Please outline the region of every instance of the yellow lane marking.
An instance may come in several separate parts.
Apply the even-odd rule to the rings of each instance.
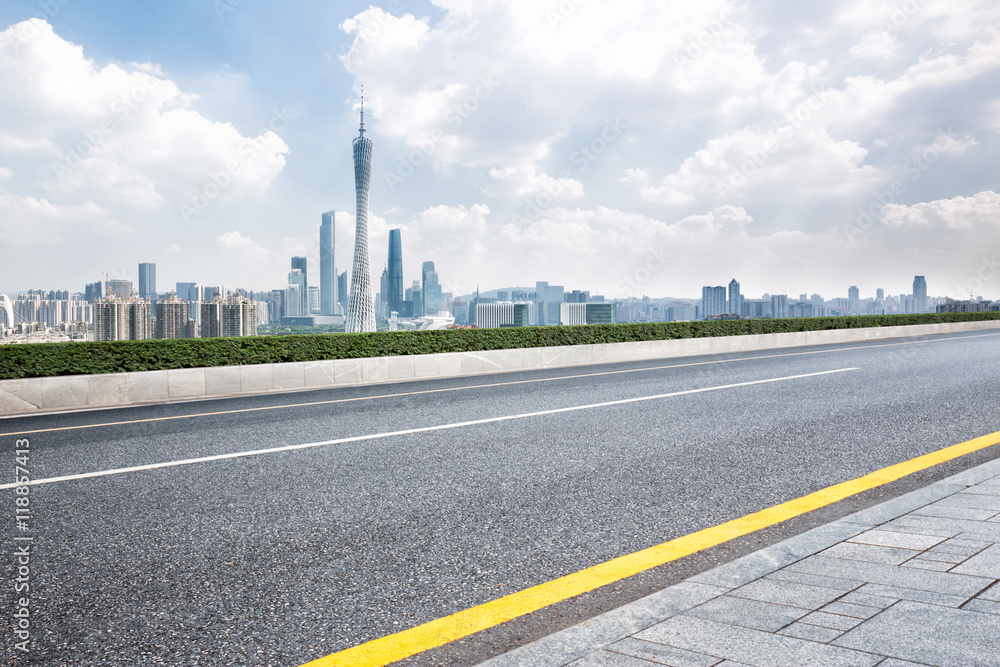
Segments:
[[[899,463],[851,480],[828,487],[791,501],[636,552],[597,565],[448,616],[309,662],[304,667],[376,667],[388,664],[446,644],[578,595],[801,515],[914,473],[1000,443],[1000,431]]]
[[[342,399],[338,399],[219,411],[120,421],[1,433],[0,437],[24,435],[155,422],[213,416],[324,405],[458,391],[544,382],[550,382],[570,379],[662,370],[687,367],[776,358],[812,355],[892,346],[911,345],[918,342],[936,342],[978,337],[995,336],[1000,334],[977,334],[977,335],[869,345],[861,345],[853,347],[767,355],[668,365],[664,366],[590,373],[556,377],[455,387]],[[18,415],[9,418],[40,416],[45,415]],[[325,389],[348,388],[344,387],[320,387],[315,389]],[[219,400],[227,397],[216,397],[204,400]],[[119,406],[123,408],[144,406]]]

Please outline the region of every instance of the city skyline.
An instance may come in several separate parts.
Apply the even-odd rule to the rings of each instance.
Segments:
[[[15,93],[2,106],[7,123],[0,139],[0,241],[12,259],[0,269],[2,291],[77,288],[109,274],[138,283],[137,262],[158,263],[160,283],[239,284],[258,291],[284,284],[288,256],[303,256],[321,268],[316,213],[337,210],[336,264],[345,268],[357,221],[351,211],[351,170],[347,149],[362,78],[369,84],[370,130],[382,157],[372,173],[371,249],[387,248],[390,228],[405,233],[404,274],[417,276],[424,261],[435,261],[443,292],[470,294],[477,284],[513,286],[543,277],[617,298],[667,294],[694,298],[720,269],[763,293],[840,292],[844,284],[909,294],[912,275],[927,275],[939,296],[1000,298],[1000,265],[989,249],[1000,246],[1000,184],[993,168],[1000,145],[993,112],[999,96],[990,82],[1000,70],[1000,39],[990,32],[1000,10],[982,1],[953,8],[931,2],[914,4],[839,2],[808,8],[740,2],[664,3],[649,11],[608,2],[560,5],[422,2],[262,8],[245,3],[180,3],[170,12],[90,9],[70,3],[49,14],[36,3],[13,0],[0,9],[0,81]],[[530,59],[495,48],[512,42]],[[48,91],[70,91],[72,103]]]

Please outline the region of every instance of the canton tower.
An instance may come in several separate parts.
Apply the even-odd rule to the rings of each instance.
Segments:
[[[362,91],[361,119],[358,137],[353,142],[356,190],[356,232],[354,256],[348,310],[345,329],[346,333],[375,332],[376,328],[368,236],[368,223],[369,195],[373,145],[365,135],[363,104],[364,97]]]

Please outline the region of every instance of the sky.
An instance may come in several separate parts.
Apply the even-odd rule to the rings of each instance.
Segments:
[[[931,296],[1000,298],[1000,5],[990,0],[832,0],[821,3],[762,0],[623,2],[596,0],[463,0],[263,3],[240,0],[174,0],[168,3],[79,0],[4,1],[0,10],[0,292],[82,288],[105,277],[136,279],[138,262],[156,262],[159,292],[185,281],[258,290],[285,288],[292,255],[308,256],[310,273],[318,271],[320,214],[335,210],[337,271],[349,270],[353,255],[355,199],[351,142],[357,135],[363,83],[367,136],[374,142],[370,235],[375,282],[386,263],[389,228],[402,229],[405,285],[419,277],[423,261],[434,261],[445,290],[459,294],[544,281],[611,297],[700,297],[701,286],[740,281],[744,295],[819,293],[830,299],[857,285],[862,295],[911,293],[914,275],[925,275]]]

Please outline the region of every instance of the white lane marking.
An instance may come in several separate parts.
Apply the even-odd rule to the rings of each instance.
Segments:
[[[331,445],[351,443],[403,435],[409,435],[519,419],[655,400],[679,396],[813,377],[860,370],[856,367],[826,371],[680,391],[648,396],[625,399],[526,413],[466,421],[434,426],[423,427],[323,441],[187,459],[79,474],[32,480],[26,484],[10,483],[0,485],[0,490],[18,487],[83,479],[224,460],[267,454],[300,450]]]

